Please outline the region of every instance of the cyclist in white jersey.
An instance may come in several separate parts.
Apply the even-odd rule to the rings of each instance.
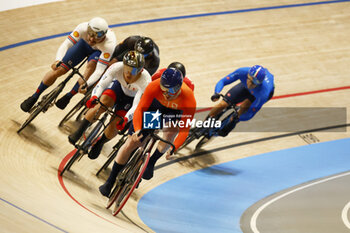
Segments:
[[[38,99],[41,93],[55,82],[57,78],[65,74],[73,67],[79,64],[84,58],[88,56],[88,63],[85,71],[83,75],[85,79],[90,79],[88,85],[91,85],[99,79],[107,67],[111,58],[117,42],[114,32],[110,30],[107,23],[103,18],[96,17],[87,22],[79,24],[60,46],[57,52],[55,61],[51,66],[51,70],[46,73],[42,81],[34,94],[21,103],[21,109],[25,112],[29,111]],[[64,109],[71,99],[78,91],[80,85],[84,83],[80,77],[79,80],[74,86],[72,90],[57,101],[56,105],[61,109]]]

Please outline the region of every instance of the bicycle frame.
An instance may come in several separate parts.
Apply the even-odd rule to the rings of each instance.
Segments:
[[[102,103],[98,100],[101,105],[106,111],[101,118],[97,119],[97,123],[89,134],[84,141],[80,140],[79,141],[75,146],[77,150],[60,173],[61,177],[65,171],[70,169],[74,162],[81,159],[83,155],[88,153],[88,151],[93,144],[103,133],[110,123],[110,120],[106,125],[105,123],[106,119],[110,114],[113,118],[115,115],[115,111]]]
[[[84,80],[85,80],[82,74],[80,74],[79,70],[82,66],[87,60],[87,56],[83,61],[77,68],[72,67],[72,71],[60,84],[47,94],[42,97],[40,101],[33,106],[29,111],[30,115],[29,116],[17,132],[18,133],[19,133],[30,123],[37,117],[40,112],[41,112],[45,113],[50,107],[54,105],[58,96],[62,91],[69,80],[76,74],[77,74]]]
[[[225,125],[229,123],[229,119],[237,112],[236,107],[236,105],[230,105],[224,109],[214,117],[216,120],[220,119],[225,113],[231,109],[233,109],[232,113],[231,113],[222,120],[222,127],[220,128],[213,128],[203,129],[195,128],[191,129],[188,136],[183,144],[180,148],[184,148],[185,147],[195,140],[200,139],[199,143],[196,145],[195,150],[199,149],[203,144],[201,144],[204,140],[204,138],[210,139],[213,136],[217,136],[218,131]],[[221,97],[224,98],[224,95],[220,94]]]
[[[63,127],[67,121],[71,119],[81,108],[83,108],[79,113],[76,118],[75,120],[78,121],[85,113],[87,108],[85,105],[86,101],[91,98],[90,97],[93,89],[92,87],[89,87],[88,90],[82,99],[71,109],[61,121],[59,124],[59,127]]]
[[[144,140],[148,140],[143,146],[138,148],[130,157],[129,160],[122,171],[118,174],[116,184],[113,190],[110,195],[106,208],[108,209],[115,202],[115,207],[113,211],[114,216],[118,214],[126,203],[129,198],[134,190],[138,185],[147,166],[150,156],[152,150],[158,140],[167,143],[171,145],[172,149],[171,153],[173,153],[176,147],[170,142],[163,139],[157,135],[152,131],[149,136]]]
[[[110,164],[115,158],[116,157],[118,152],[121,147],[125,142],[127,139],[128,135],[127,133],[123,133],[122,136],[115,145],[114,147],[113,145],[113,150],[111,152],[107,157],[108,157],[107,161],[105,162],[101,168],[97,171],[96,176],[99,176],[100,173],[107,168]]]

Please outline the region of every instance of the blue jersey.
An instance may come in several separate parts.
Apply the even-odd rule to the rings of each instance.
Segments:
[[[215,93],[220,93],[224,86],[230,84],[235,81],[240,80],[241,82],[247,89],[255,98],[254,102],[251,105],[247,112],[246,112],[240,116],[240,121],[246,121],[252,118],[261,108],[269,99],[271,93],[274,89],[274,77],[266,68],[266,76],[261,85],[259,85],[253,89],[248,89],[247,86],[248,70],[249,72],[250,67],[244,67],[236,70],[220,80],[216,85],[215,89]]]

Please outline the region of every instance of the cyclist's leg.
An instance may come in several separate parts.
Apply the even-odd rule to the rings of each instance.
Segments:
[[[68,69],[66,69],[62,66],[56,67],[53,65],[51,70],[46,73],[43,79],[40,83],[33,95],[32,95],[22,102],[20,106],[21,108],[24,112],[28,112],[36,102],[42,93],[50,86],[56,81],[56,79],[66,73],[67,73]]]
[[[165,152],[169,149],[170,145],[166,143],[162,142],[159,142],[157,147],[156,149],[151,156],[146,169],[143,175],[143,178],[147,180],[151,179],[153,177],[154,167],[158,159],[162,157]],[[182,111],[166,108],[162,106],[158,106],[158,108],[161,112],[163,117],[163,122],[174,121],[174,122],[180,120]],[[179,131],[177,127],[169,127],[167,128],[163,128],[162,130],[163,134],[163,138],[168,141],[173,142]],[[156,107],[156,103],[153,103],[153,106]]]
[[[214,117],[220,113],[227,107],[229,106],[229,103],[225,100],[221,100],[219,103],[214,106],[213,106],[208,115],[206,119],[208,118],[212,118]]]
[[[255,98],[249,91],[242,83],[240,83],[230,89],[225,96],[224,99],[232,105],[235,105],[243,101],[249,100],[250,101],[254,101]],[[233,130],[238,122],[239,122],[238,115],[233,115],[228,121],[223,124],[221,128],[218,132],[218,136],[219,135],[224,137],[227,136],[229,132]]]
[[[208,115],[210,117],[214,117],[218,115],[220,113],[226,108],[231,105],[235,105],[246,99],[245,95],[248,94],[250,94],[248,90],[246,89],[242,83],[239,83],[231,88],[225,95],[223,99],[216,105],[212,108]]]
[[[158,159],[162,157],[164,153],[166,153],[171,145],[168,144],[160,141],[156,149],[152,154],[149,161],[146,169],[144,173],[142,178],[149,180],[153,177],[154,171],[154,167]],[[166,128],[168,129],[163,129],[163,139],[167,140],[168,141],[173,142],[178,133],[178,128]],[[169,159],[168,156],[167,159]]]
[[[125,115],[130,108],[131,108],[133,101],[134,97],[126,96],[122,89],[120,84],[118,81],[114,81],[114,82],[111,88],[106,90],[102,95],[106,95],[110,97],[114,100],[117,117],[113,118],[104,132],[101,138],[92,148],[88,155],[90,159],[94,159],[98,157],[102,149],[104,144],[116,136],[118,132],[116,126],[119,122]]]
[[[97,105],[90,109],[88,111],[84,117],[77,130],[68,137],[70,143],[74,145],[77,142],[84,132],[94,120],[98,119],[101,114],[105,112],[105,109],[99,104],[97,104]],[[105,94],[105,92],[109,90],[108,88],[102,95],[99,100],[105,105],[109,107],[111,107],[114,105],[115,101],[110,95]]]
[[[134,129],[133,124],[130,124],[129,130],[128,133],[129,134],[128,138],[125,142],[121,147],[118,152],[111,171],[110,175],[107,180],[103,185],[99,187],[99,189],[102,195],[107,196],[108,196],[115,182],[116,178],[118,174],[123,168],[129,159],[131,155],[138,147],[143,146],[146,141],[148,140],[145,140],[152,130],[141,130],[140,133],[143,136],[137,135],[136,136]],[[152,106],[153,102],[150,107],[147,109],[150,111],[155,109]],[[137,138],[137,137],[142,137],[138,139]]]
[[[116,178],[118,174],[124,167],[132,153],[139,147],[142,146],[143,142],[147,142],[144,140],[148,135],[149,131],[147,131],[143,132],[143,136],[140,141],[135,141],[132,136],[134,132],[133,124],[131,124],[129,130],[128,134],[129,134],[128,138],[119,150],[118,152],[115,160],[110,174],[107,180],[104,184],[99,187],[100,193],[104,196],[108,196],[115,182]]]
[[[74,47],[75,47],[72,51],[68,51],[66,55],[62,60],[68,64],[72,64],[71,67],[73,67],[77,65],[87,56],[89,56],[88,61],[87,67],[84,74],[85,79],[89,78],[86,75],[90,76],[93,72],[96,66],[96,61],[97,63],[96,57],[97,55],[97,60],[101,52],[98,50],[93,50],[84,40],[80,40]],[[56,102],[56,106],[61,109],[63,109],[67,106],[70,101],[71,98],[78,92],[80,85],[84,83],[84,82],[80,77],[73,87],[71,91],[67,93]],[[71,54],[74,54],[76,57],[72,60],[70,57]]]

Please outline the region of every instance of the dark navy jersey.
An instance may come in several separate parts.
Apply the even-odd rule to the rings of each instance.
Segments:
[[[113,54],[112,58],[116,58],[119,62],[123,60],[123,56],[128,52],[135,49],[134,48],[135,44],[141,37],[142,36],[131,36],[127,38],[122,42],[116,46]],[[147,56],[145,58],[145,64],[144,68],[148,71],[151,76],[156,72],[159,66],[160,62],[159,54],[159,50],[158,46],[154,43],[154,48],[152,52]]]
[[[248,89],[247,86],[248,70],[249,72],[250,67],[244,67],[238,69],[221,79],[216,85],[215,89],[215,93],[220,93],[224,86],[232,83],[235,81],[240,80],[241,82],[247,89],[255,98],[254,102],[251,105],[248,111],[240,116],[240,120],[243,121],[251,119],[261,108],[269,99],[271,93],[274,89],[274,76],[265,68],[266,72],[266,76],[261,85],[259,85],[252,89]]]

